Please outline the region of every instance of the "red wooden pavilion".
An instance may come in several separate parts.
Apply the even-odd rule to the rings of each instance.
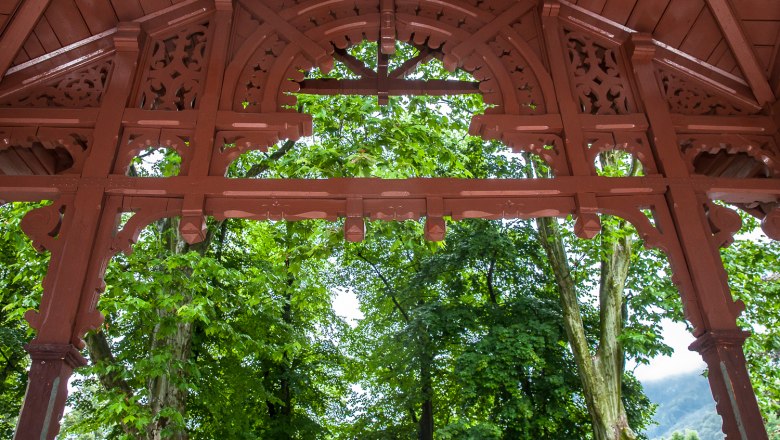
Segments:
[[[768,439],[745,366],[742,346],[747,334],[735,324],[743,305],[731,297],[718,249],[729,243],[741,223],[736,213],[712,202],[728,202],[761,219],[764,231],[773,239],[780,239],[780,158],[778,126],[780,122],[780,3],[774,0],[22,0],[2,0],[0,12],[0,202],[53,200],[53,205],[30,212],[21,225],[38,249],[52,252],[40,308],[25,316],[38,335],[27,347],[32,359],[30,382],[16,434],[17,439],[53,439],[58,432],[71,372],[87,362],[80,354],[84,333],[103,322],[96,305],[106,264],[116,252],[129,249],[142,227],[165,216],[181,216],[182,235],[191,243],[203,239],[206,216],[269,219],[346,218],[346,239],[361,240],[366,219],[425,218],[428,239],[444,237],[444,218],[524,218],[574,215],[578,235],[592,238],[599,230],[598,214],[618,215],[632,222],[649,246],[660,248],[668,255],[685,309],[697,340],[692,346],[708,362],[710,383],[727,439]],[[289,110],[297,92],[376,94],[382,103],[389,95],[480,92],[494,108],[472,120],[471,133],[541,156],[556,173],[553,179],[501,180],[412,179],[250,180],[224,178],[226,168],[240,154],[311,134],[311,117]],[[183,157],[180,176],[167,178],[127,177],[130,160],[149,146],[174,149]],[[645,177],[608,178],[595,175],[594,156],[609,149],[624,149],[642,160]],[[480,84],[403,79],[411,67],[434,57],[471,73]],[[380,42],[379,69],[370,72],[344,49],[366,39]],[[336,59],[344,63],[362,78],[344,82],[305,79],[303,73],[315,67],[328,71]],[[390,72],[387,61],[397,40],[418,47],[421,56]],[[120,229],[120,213],[134,213]]]

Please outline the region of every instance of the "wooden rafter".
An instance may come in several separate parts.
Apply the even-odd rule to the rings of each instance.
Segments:
[[[0,40],[0,45],[3,49],[0,53],[0,80],[4,76],[18,53],[33,30],[49,4],[51,0],[25,0],[10,20],[11,20]]]
[[[746,36],[728,0],[707,0],[707,4],[718,23],[724,36],[749,84],[759,104],[773,103],[776,99],[768,82],[767,77],[756,56],[751,45]]]

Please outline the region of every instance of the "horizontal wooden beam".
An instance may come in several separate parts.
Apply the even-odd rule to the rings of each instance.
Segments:
[[[463,94],[479,94],[479,83],[466,81],[432,80],[427,81],[419,80],[410,80],[394,78],[383,79],[382,91],[391,96],[414,95],[426,95],[437,96]],[[380,86],[377,79],[369,78],[342,80],[330,79],[307,79],[301,82],[300,93],[322,95],[357,95],[372,96],[380,94]]]
[[[96,108],[80,109],[50,108],[0,108],[0,125],[44,126],[83,127],[94,127],[99,110]]]

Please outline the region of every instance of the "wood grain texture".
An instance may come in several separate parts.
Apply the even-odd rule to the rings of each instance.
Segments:
[[[682,2],[676,2],[672,7],[667,9],[655,29],[654,37],[663,42],[673,47],[679,47],[687,35],[691,27],[698,17],[700,13],[705,7],[704,0],[687,0]]]
[[[608,0],[601,14],[606,18],[621,24],[625,24],[632,12],[638,0]]]
[[[80,11],[73,0],[52,0],[48,9],[46,10],[45,15],[55,34],[62,46],[68,45],[89,37],[91,34],[88,27],[83,18]]]
[[[679,49],[701,60],[706,60],[721,41],[723,37],[716,21],[709,9],[705,8],[699,15],[696,21],[694,22]]]
[[[669,5],[671,0],[638,0],[631,14],[625,25],[640,32],[647,32],[652,33]]]

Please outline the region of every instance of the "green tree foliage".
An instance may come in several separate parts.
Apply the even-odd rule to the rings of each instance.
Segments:
[[[0,438],[11,438],[15,427],[20,404],[26,388],[29,359],[23,347],[34,335],[22,315],[28,309],[37,307],[40,299],[42,278],[45,273],[48,260],[47,256],[36,253],[29,241],[19,228],[19,222],[24,214],[38,205],[17,203],[0,206]]]
[[[745,343],[746,357],[758,400],[767,419],[776,419],[780,414],[780,247],[776,242],[772,242],[758,233],[756,220],[748,216],[743,216],[743,228],[739,233],[744,237],[722,251],[722,256],[729,275],[729,283],[735,296],[745,302],[746,310],[741,318],[741,324],[753,334]]]
[[[699,437],[696,431],[685,430],[687,431],[683,433],[678,431],[672,434],[672,435],[669,440],[699,440]]]

